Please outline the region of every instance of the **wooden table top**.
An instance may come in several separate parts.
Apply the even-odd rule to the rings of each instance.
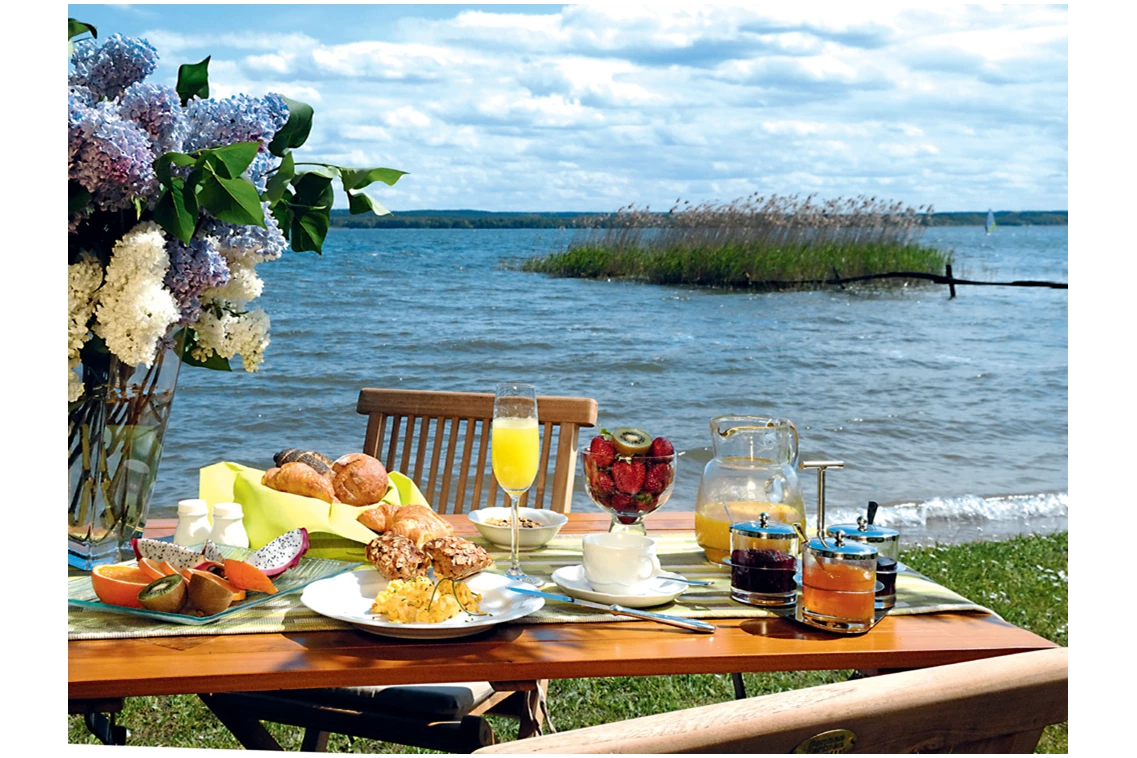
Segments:
[[[485,633],[455,640],[426,641],[389,639],[356,630],[70,641],[68,645],[69,699],[83,699],[277,689],[470,681],[519,681],[536,679],[771,671],[920,668],[1052,647],[1052,642],[988,614],[954,613],[886,617],[868,634],[849,636],[815,630],[784,619],[717,619],[715,634],[696,634],[651,622],[610,622],[579,624],[500,625]],[[693,530],[693,513],[661,512],[647,517],[648,532]],[[607,514],[571,514],[563,533],[606,531]],[[157,521],[149,525],[146,533],[158,536],[173,533],[174,521]],[[447,516],[459,534],[475,533],[465,516]]]

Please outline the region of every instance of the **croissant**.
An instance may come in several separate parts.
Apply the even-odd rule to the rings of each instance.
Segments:
[[[356,506],[365,506],[377,503],[384,497],[388,489],[389,479],[386,469],[378,459],[363,453],[354,453],[342,456],[332,464],[334,494],[343,503]]]
[[[418,504],[401,505],[381,504],[363,511],[357,518],[358,522],[379,533],[400,535],[409,539],[420,548],[429,540],[439,537],[451,536],[453,530],[452,526],[427,506]]]
[[[262,484],[274,490],[321,499],[329,504],[337,502],[332,483],[306,464],[298,461],[284,463],[281,467],[268,469],[262,478]]]

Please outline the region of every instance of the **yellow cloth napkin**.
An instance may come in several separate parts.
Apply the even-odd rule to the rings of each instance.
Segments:
[[[328,504],[318,499],[273,490],[260,483],[265,471],[230,462],[220,462],[199,470],[199,497],[207,502],[211,513],[216,502],[236,502],[242,505],[244,525],[250,540],[250,548],[259,548],[284,533],[302,527],[308,529],[310,542],[309,555],[320,558],[364,561],[364,546],[375,537],[376,533],[356,521],[362,508],[341,503]],[[429,505],[416,485],[411,479],[397,472],[389,472],[389,489],[380,502],[403,505],[410,504]]]

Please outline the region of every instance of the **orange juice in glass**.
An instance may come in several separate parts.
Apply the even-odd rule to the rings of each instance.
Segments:
[[[505,491],[512,496],[518,497],[530,487],[535,478],[538,466],[539,450],[539,426],[536,418],[519,418],[503,417],[492,420],[492,466],[498,482]]]

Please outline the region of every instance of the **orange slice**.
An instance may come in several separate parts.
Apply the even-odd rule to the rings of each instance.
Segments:
[[[182,575],[188,582],[191,579],[192,575],[191,573],[192,569],[178,569],[168,562],[163,560],[159,564],[159,569],[166,575],[177,573]]]
[[[166,575],[157,562],[147,558],[142,558],[137,561],[139,569],[153,581],[161,578]]]
[[[92,586],[98,598],[103,602],[110,605],[138,608],[142,607],[137,594],[153,580],[138,567],[119,565],[103,565],[95,567],[91,575]]]
[[[246,590],[261,592],[269,594],[274,594],[278,591],[271,579],[258,568],[246,562],[233,559],[224,559],[225,576],[235,586]]]

